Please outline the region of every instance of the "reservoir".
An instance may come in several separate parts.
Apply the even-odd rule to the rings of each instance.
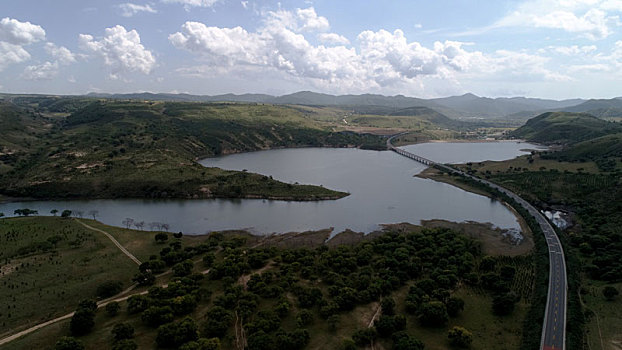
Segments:
[[[206,159],[199,162],[204,166],[261,173],[285,182],[320,185],[332,189],[349,192],[350,196],[337,200],[310,202],[279,201],[255,199],[166,200],[89,200],[16,202],[0,204],[0,212],[12,217],[14,209],[27,208],[38,210],[40,215],[50,215],[51,209],[82,211],[85,218],[90,210],[98,210],[97,220],[110,225],[121,226],[125,218],[146,222],[168,223],[171,231],[181,231],[187,234],[202,234],[213,231],[233,229],[245,229],[257,234],[279,233],[333,228],[335,233],[348,229],[364,232],[377,230],[380,224],[407,222],[418,224],[421,220],[442,219],[458,222],[467,221],[489,222],[500,228],[520,228],[513,213],[500,203],[483,196],[467,192],[450,185],[416,177],[426,166],[389,151],[372,151],[355,149],[311,148],[261,151]],[[505,141],[478,143],[430,143],[405,146],[406,150],[432,160],[445,163],[459,163],[510,159],[539,147],[526,143]]]

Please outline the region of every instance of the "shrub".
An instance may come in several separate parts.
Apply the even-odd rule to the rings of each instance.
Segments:
[[[84,350],[85,348],[81,341],[78,340],[72,337],[61,337],[56,343],[54,349],[57,350]]]
[[[96,295],[101,298],[107,298],[115,295],[121,292],[122,290],[122,282],[118,281],[106,281],[98,286],[96,290]]]
[[[449,330],[448,335],[449,340],[451,345],[453,346],[465,348],[469,347],[471,345],[473,338],[472,333],[466,329],[458,326],[454,326],[453,328]]]

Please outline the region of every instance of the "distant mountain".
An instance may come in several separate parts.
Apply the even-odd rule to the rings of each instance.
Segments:
[[[556,112],[547,112],[531,119],[523,126],[513,131],[510,135],[514,137],[525,139],[530,141],[546,143],[573,144],[611,134],[622,132],[622,127],[620,124],[606,121],[584,113]]]
[[[565,111],[572,112],[588,113],[595,116],[601,118],[622,117],[622,96],[617,98],[609,99],[592,99],[584,102],[578,105],[562,109]]]
[[[561,101],[519,97],[509,98],[497,98],[493,99],[484,97],[480,97],[473,94],[464,94],[466,95],[432,99],[431,101],[442,106],[458,111],[463,112],[473,117],[492,118],[497,118],[523,112],[528,112],[546,110],[555,110],[577,105],[585,101],[580,99],[565,100]]]
[[[118,94],[105,94],[93,93],[86,95],[92,97],[126,99],[135,99],[167,101],[224,102],[240,102],[324,106],[337,106],[354,110],[357,113],[381,114],[385,115],[393,113],[398,110],[413,107],[427,107],[453,119],[462,118],[494,119],[505,118],[512,119],[515,115],[518,120],[533,116],[536,112],[540,113],[546,111],[567,109],[582,104],[586,100],[574,99],[561,101],[521,97],[505,98],[491,98],[481,97],[471,94],[433,99],[422,99],[400,95],[392,96],[386,96],[374,94],[350,95],[334,95],[305,91],[281,96],[274,96],[262,94],[227,94],[212,96],[205,96],[185,94],[160,94],[146,93]]]

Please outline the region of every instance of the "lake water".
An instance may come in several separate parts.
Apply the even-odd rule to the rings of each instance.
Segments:
[[[459,222],[468,221],[489,222],[500,228],[519,228],[516,218],[505,206],[486,197],[464,191],[453,186],[412,176],[424,170],[425,166],[389,151],[371,151],[355,149],[301,148],[252,152],[202,160],[204,166],[236,170],[246,170],[271,176],[285,182],[322,185],[328,188],[349,192],[350,196],[337,200],[313,202],[300,202],[244,199],[180,200],[101,200],[16,202],[0,204],[0,211],[9,217],[18,207],[38,210],[40,215],[49,215],[51,209],[81,210],[85,213],[96,209],[99,213],[97,219],[107,224],[119,226],[126,217],[139,221],[168,223],[172,231],[182,231],[189,234],[201,234],[212,231],[230,229],[246,229],[254,233],[265,234],[333,228],[336,233],[348,228],[355,231],[370,232],[379,228],[379,224],[406,222],[418,224],[420,220],[441,219]],[[449,163],[509,159],[525,153],[521,149],[535,149],[536,145],[514,142],[491,142],[487,143],[433,143],[404,146],[407,150],[432,160]]]

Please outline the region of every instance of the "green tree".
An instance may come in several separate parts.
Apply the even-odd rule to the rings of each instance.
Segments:
[[[185,344],[180,347],[179,350],[221,350],[221,344],[219,338],[200,338],[196,341],[192,341]]]
[[[167,241],[169,237],[168,238],[168,234],[161,232],[159,233],[157,233],[154,238],[157,243],[163,243]]]
[[[173,269],[174,275],[175,276],[181,277],[190,275],[194,266],[192,260],[186,260],[184,261],[174,265],[172,269]]]
[[[381,306],[382,314],[387,315],[392,315],[396,312],[394,310],[396,303],[395,305],[395,301],[393,298],[387,297],[388,298],[383,298],[381,302]]]
[[[431,301],[433,302],[423,303],[420,308],[420,312],[418,318],[422,325],[432,327],[440,327],[446,324],[448,320],[448,314],[445,306],[442,302],[436,301]]]
[[[52,214],[54,215],[52,216],[56,216],[58,212],[58,211],[57,209],[53,209],[49,212]]]
[[[159,347],[170,348],[178,348],[183,344],[192,341],[196,341],[198,338],[197,326],[192,318],[187,317],[180,321],[165,324],[159,327],[157,331],[156,342]]]
[[[79,336],[84,335],[90,332],[93,328],[95,324],[94,319],[95,313],[89,309],[79,308],[74,314],[71,319],[70,324],[70,328],[71,334],[75,336]]]
[[[147,296],[143,295],[134,295],[127,299],[127,310],[129,314],[135,314],[141,312],[145,310],[150,306],[151,302],[151,301]]]
[[[113,317],[117,315],[120,309],[120,306],[118,302],[114,301],[109,303],[105,306],[105,310],[108,316]]]
[[[142,312],[141,317],[142,321],[149,326],[153,327],[157,327],[163,324],[173,321],[173,312],[171,306],[151,306]]]
[[[57,350],[84,350],[85,348],[81,341],[78,340],[73,337],[68,337],[67,336],[60,338],[56,343],[54,349]]]
[[[67,218],[71,217],[72,213],[72,211],[70,210],[63,210],[61,214],[62,219],[63,218]]]
[[[112,350],[137,350],[138,346],[133,340],[129,339],[126,339],[114,342],[112,346]]]
[[[472,344],[473,338],[472,333],[466,329],[458,326],[454,326],[453,328],[448,331],[448,335],[449,341],[452,346],[467,348]]]
[[[608,285],[604,287],[602,291],[603,296],[609,301],[613,301],[619,294],[619,292],[614,286]]]
[[[118,341],[126,339],[132,339],[134,336],[134,327],[127,323],[116,323],[111,332],[115,341]]]
[[[514,311],[515,305],[519,298],[516,293],[512,292],[496,295],[493,299],[492,306],[494,315],[503,316],[511,314]]]
[[[394,344],[393,347],[394,350],[424,350],[424,345],[421,341],[416,338],[409,335],[404,331],[393,333],[392,338]]]
[[[465,306],[464,300],[461,299],[456,297],[450,297],[447,301],[446,306],[448,315],[452,317],[456,317],[458,314],[464,310],[464,304]]]
[[[365,346],[370,345],[372,341],[376,339],[377,335],[376,330],[373,328],[368,328],[361,330],[357,330],[352,336],[352,338],[356,345],[361,347]]]
[[[220,306],[216,306],[211,309],[207,311],[207,319],[203,329],[203,333],[208,337],[216,337],[220,338],[224,336],[231,323],[233,320],[233,315],[227,310]]]

